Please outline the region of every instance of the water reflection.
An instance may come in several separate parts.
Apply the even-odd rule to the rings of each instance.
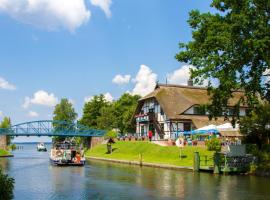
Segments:
[[[242,199],[270,199],[270,191],[268,187],[270,179],[266,178],[247,176],[222,176],[203,173],[196,173],[161,169],[109,163],[98,161],[88,161],[85,167],[56,167],[50,165],[48,152],[37,153],[34,145],[26,145],[23,151],[15,151],[15,158],[0,159],[0,166],[6,170],[10,175],[16,179],[15,192],[15,199],[53,199],[57,200],[82,199],[143,199],[219,199],[223,200]]]

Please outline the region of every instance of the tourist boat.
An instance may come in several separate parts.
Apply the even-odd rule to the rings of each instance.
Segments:
[[[83,150],[78,150],[78,149],[74,143],[68,142],[62,142],[60,143],[56,143],[54,144],[50,154],[50,160],[53,165],[62,166],[83,166],[85,163],[85,159]]]
[[[37,146],[37,151],[45,151],[46,153],[47,149],[44,143],[39,143]]]

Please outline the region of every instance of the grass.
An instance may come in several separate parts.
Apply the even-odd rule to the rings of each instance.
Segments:
[[[187,146],[183,148],[182,153],[182,158],[180,161],[180,150],[178,147],[174,146],[165,147],[150,143],[151,142],[144,142],[138,141],[134,142],[128,141],[119,141],[112,145],[113,150],[114,149],[112,154],[106,154],[107,150],[106,145],[99,145],[90,150],[86,151],[86,155],[89,156],[114,159],[132,161],[139,161],[139,155],[141,152],[143,161],[144,162],[163,164],[167,164],[179,166],[193,166],[193,156],[195,151],[198,151],[202,155],[212,156],[214,151],[209,151],[204,148],[200,147]]]
[[[11,155],[10,154],[8,151],[0,149],[0,157],[3,156]]]

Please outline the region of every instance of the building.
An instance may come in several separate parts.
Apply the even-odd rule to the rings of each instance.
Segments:
[[[222,116],[216,120],[210,121],[206,112],[202,105],[210,103],[210,97],[208,96],[207,89],[203,87],[188,86],[164,84],[157,84],[154,91],[139,100],[134,116],[134,123],[136,123],[136,133],[141,136],[147,136],[148,131],[151,130],[154,132],[154,139],[158,140],[163,139],[175,139],[175,133],[182,131],[188,131],[200,128],[212,124],[219,125],[225,123]],[[233,93],[233,98],[230,99],[228,103],[228,116],[232,115],[233,107],[244,94],[242,91],[237,91]],[[247,107],[243,106],[240,106],[240,116],[245,116]],[[221,115],[225,115],[225,113],[221,113]]]

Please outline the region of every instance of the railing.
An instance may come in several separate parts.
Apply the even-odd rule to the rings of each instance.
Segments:
[[[214,157],[213,156],[205,155],[200,155],[200,166],[213,166],[214,164]]]

